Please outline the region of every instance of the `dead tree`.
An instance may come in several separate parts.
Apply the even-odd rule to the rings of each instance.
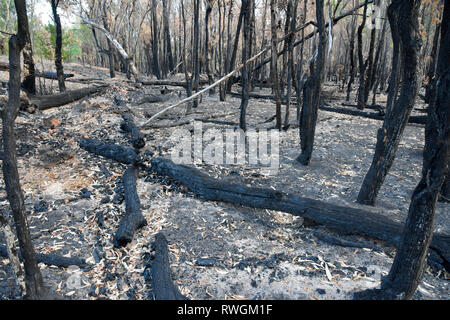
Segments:
[[[199,87],[200,71],[200,59],[199,55],[200,37],[199,14],[200,16],[200,4],[199,0],[193,0],[194,4],[194,15],[193,20],[194,27],[193,31],[194,35],[193,46],[193,56],[192,54],[193,62],[193,88],[194,92],[198,92]],[[193,100],[193,108],[196,108],[198,105],[198,99]]]
[[[161,74],[159,62],[159,29],[157,17],[157,5],[156,0],[152,0],[152,52],[153,70],[153,74],[158,78],[156,79],[161,79]]]
[[[270,0],[271,24],[271,51],[272,55],[271,64],[271,77],[272,87],[275,94],[276,110],[276,129],[281,130],[282,121],[281,116],[281,92],[279,80],[278,67],[278,52],[277,47],[278,43],[277,36],[277,19],[276,15],[277,9],[277,0]]]
[[[3,141],[4,156],[2,168],[7,195],[13,215],[20,247],[24,262],[26,298],[33,299],[44,299],[48,297],[48,290],[44,285],[43,279],[37,263],[36,257],[31,238],[27,220],[23,194],[21,188],[17,162],[16,140],[15,136],[14,123],[19,111],[20,103],[20,82],[21,80],[20,55],[29,39],[28,19],[26,11],[26,4],[25,0],[15,0],[15,4],[18,21],[18,34],[11,36],[9,43],[9,59],[10,69],[9,92],[8,102],[2,111]]]
[[[62,29],[61,24],[60,17],[57,10],[59,4],[59,0],[51,0],[51,4],[53,16],[56,28],[56,34],[55,57],[55,63],[57,74],[59,89],[60,93],[66,91],[64,73],[62,62]]]
[[[151,161],[151,170],[175,180],[187,187],[192,193],[209,201],[220,201],[254,208],[267,209],[286,212],[309,220],[345,234],[356,234],[385,241],[389,244],[396,247],[400,245],[401,233],[404,225],[384,215],[360,209],[338,205],[283,192],[269,188],[257,188],[213,178],[194,167],[185,165],[178,165],[167,159],[154,157]],[[435,232],[431,246],[435,254],[428,259],[429,263],[443,269],[448,268],[450,259],[450,235]]]
[[[368,61],[364,62],[363,53],[363,41],[362,37],[363,31],[365,27],[367,16],[368,0],[366,0],[363,11],[363,19],[360,26],[359,25],[357,33],[358,53],[358,60],[360,76],[359,83],[358,100],[357,98],[358,104],[358,109],[364,109],[365,105],[365,101],[364,99],[366,88],[366,76],[367,62]],[[372,40],[371,43],[372,45]]]
[[[401,43],[403,80],[400,96],[394,105],[392,111],[387,113],[382,128],[379,129],[377,135],[377,142],[373,159],[370,169],[366,175],[359,193],[357,201],[362,204],[374,205],[376,197],[387,174],[394,161],[396,152],[400,143],[403,132],[415,103],[419,88],[419,68],[420,64],[418,56],[421,46],[421,42],[417,17],[413,8],[409,8],[410,2],[403,0],[396,0],[392,2],[391,6],[397,6],[398,10],[398,30],[400,34]]]
[[[412,197],[407,220],[403,232],[401,243],[388,276],[383,280],[380,290],[368,291],[359,294],[355,297],[383,299],[411,299],[422,279],[424,271],[428,250],[433,238],[433,222],[437,197],[447,172],[450,150],[450,0],[445,0],[444,14],[442,23],[441,38],[441,47],[438,64],[436,97],[430,105],[425,141],[422,178],[415,190]],[[421,0],[405,0],[401,6],[400,17],[401,26],[407,28],[414,21],[413,27],[417,25],[418,14]],[[404,51],[410,51],[407,46]],[[414,53],[418,53],[415,49]]]
[[[129,166],[126,170],[122,178],[124,189],[125,202],[126,204],[125,213],[119,225],[114,238],[114,243],[116,247],[124,246],[133,240],[136,230],[146,225],[147,222],[140,209],[140,203],[136,187],[136,182],[137,170],[135,166]]]
[[[310,76],[306,82],[303,91],[303,106],[301,111],[300,126],[300,133],[301,153],[297,160],[304,165],[309,165],[311,158],[313,149],[314,139],[321,93],[324,74],[326,43],[326,37],[324,17],[323,6],[323,0],[316,1],[316,9],[317,23],[319,35],[318,46],[317,51],[312,58],[310,65]]]
[[[168,254],[168,244],[166,239],[163,233],[158,233],[155,237],[154,247],[155,249],[155,258],[152,264],[151,271],[152,269],[152,286],[154,295],[156,300],[187,300],[187,298],[182,295],[174,284],[171,275],[170,268],[170,264]]]
[[[245,63],[251,55],[252,43],[251,17],[251,13],[253,9],[254,0],[242,0],[242,6],[245,7],[244,16],[244,24],[242,50],[242,61],[243,65],[242,72],[242,93],[240,109],[240,128],[245,131],[246,129],[246,110],[248,105],[250,89],[251,88],[250,77],[249,71],[251,70],[251,66]]]
[[[173,71],[175,67],[174,65],[174,61],[172,51],[171,38],[169,24],[169,18],[170,14],[168,8],[167,10],[168,2],[170,1],[162,1],[163,3],[163,19],[164,39],[166,51],[167,56],[166,56],[168,63],[168,68],[169,72]]]

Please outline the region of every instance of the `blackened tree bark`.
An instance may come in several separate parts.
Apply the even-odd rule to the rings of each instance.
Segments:
[[[113,49],[113,45],[112,45],[110,40],[107,38],[108,50],[107,52],[109,64],[110,76],[111,78],[115,78],[115,58]],[[107,19],[107,9],[106,7],[107,5],[106,0],[103,4],[103,14],[102,19],[104,28],[109,31],[109,25]],[[93,32],[95,32],[94,30],[93,28]]]
[[[287,101],[284,124],[284,129],[287,130],[289,126],[290,108],[291,99],[292,85],[296,83],[296,74],[294,68],[294,56],[293,47],[294,33],[296,28],[297,14],[297,9],[299,0],[290,0],[289,5],[291,10],[287,10],[292,12],[292,19],[290,19],[290,23],[289,30],[290,33],[287,40],[288,54],[288,60],[287,93],[286,95]]]
[[[16,140],[15,136],[14,123],[19,111],[20,105],[20,82],[21,78],[20,57],[21,52],[29,39],[28,20],[26,10],[26,4],[25,0],[14,0],[18,19],[18,33],[10,38],[9,45],[10,74],[9,87],[9,97],[8,102],[2,112],[3,140],[4,156],[2,168],[3,172],[5,185],[15,223],[18,240],[24,262],[26,294],[25,298],[34,299],[42,299],[47,297],[47,289],[44,285],[42,276],[38,266],[29,230],[25,209],[24,198],[21,188],[16,155]]]
[[[211,0],[207,0],[206,3],[205,24],[205,43],[204,48],[205,68],[208,79],[208,83],[211,84],[213,83],[213,78],[211,72],[209,54],[210,50],[209,31],[209,21],[212,10],[213,5],[213,1]],[[215,89],[214,88],[210,90],[210,94],[214,93]]]
[[[172,51],[171,39],[169,23],[169,14],[170,16],[167,6],[168,8],[169,0],[164,0],[166,1],[162,1],[163,5],[163,21],[164,35],[164,39],[166,51],[167,56],[166,57],[168,62],[169,72],[173,71],[175,66],[174,65],[174,61]]]
[[[433,235],[433,225],[436,201],[447,171],[450,148],[450,21],[450,0],[445,0],[444,15],[441,34],[441,51],[439,55],[437,88],[435,100],[430,106],[426,130],[422,177],[413,194],[401,243],[388,276],[383,280],[380,290],[368,291],[356,295],[356,297],[384,299],[411,299],[422,279],[428,251]],[[401,16],[411,19],[416,20],[419,12],[420,0],[405,0],[402,6]],[[402,20],[402,25],[408,26],[407,21]]]
[[[356,16],[352,16],[351,25],[349,51],[350,69],[349,73],[350,73],[349,83],[348,81],[347,90],[346,101],[350,101],[350,95],[353,83],[354,83],[355,77],[355,68],[356,70],[354,53],[355,49],[355,45],[356,25]]]
[[[395,157],[403,132],[415,103],[419,88],[420,69],[419,54],[421,46],[421,40],[419,30],[417,2],[421,1],[394,0],[390,6],[398,5],[398,30],[400,33],[403,68],[403,81],[399,99],[395,103],[391,112],[387,112],[382,128],[378,130],[377,141],[374,158],[370,168],[364,179],[357,201],[362,204],[374,205],[376,197],[387,174],[394,161]]]
[[[317,24],[319,35],[319,42],[317,50],[317,55],[315,63],[311,62],[311,72],[303,90],[303,106],[301,111],[300,128],[301,155],[297,159],[302,165],[309,165],[311,158],[313,149],[314,139],[321,93],[324,74],[326,43],[326,35],[323,8],[324,1],[321,0],[316,2],[316,8]]]
[[[59,4],[59,0],[51,0],[52,11],[55,24],[56,28],[56,34],[55,57],[55,63],[58,81],[59,89],[60,92],[64,92],[66,90],[64,77],[64,73],[62,61],[62,29],[61,24],[60,17],[57,10]]]
[[[436,28],[435,33],[433,39],[433,44],[432,49],[430,54],[430,58],[431,60],[426,75],[427,83],[425,87],[426,91],[425,98],[425,102],[428,103],[432,102],[433,98],[432,100],[433,89],[435,85],[435,78],[434,80],[435,73],[437,56],[439,39],[440,29],[440,21],[436,24]]]
[[[200,5],[199,0],[193,0],[194,4],[194,13],[193,44],[193,66],[194,70],[193,75],[193,88],[194,92],[197,92],[199,87],[200,71],[200,62],[199,55],[200,37],[199,14],[199,9]],[[198,99],[193,100],[193,106],[195,109],[198,105]]]
[[[241,3],[241,7],[239,16],[238,21],[235,38],[234,41],[233,49],[230,60],[229,61],[227,73],[231,72],[234,69],[237,55],[237,51],[239,43],[240,33],[241,33],[242,23],[244,15],[245,9],[246,11],[245,5],[245,1]],[[227,92],[231,92],[233,82],[234,81],[230,80],[227,82],[227,86],[226,88]]]
[[[447,171],[446,177],[442,186],[440,193],[439,201],[444,202],[450,202],[450,173],[448,172]],[[450,167],[448,170],[450,171]]]
[[[360,76],[359,83],[359,87],[357,103],[359,109],[365,109],[365,104],[364,97],[366,89],[366,75],[367,63],[364,62],[363,53],[363,41],[362,36],[365,25],[366,24],[367,16],[368,0],[366,0],[363,11],[363,19],[360,26],[359,25],[357,33],[358,53],[358,59]],[[373,40],[373,32],[371,36]]]
[[[156,79],[161,79],[161,73],[159,61],[159,29],[157,18],[157,5],[156,0],[152,0],[152,30],[153,34],[152,41],[152,45],[153,67],[153,74],[158,78]]]
[[[401,58],[400,34],[398,21],[399,7],[401,3],[398,1],[393,1],[391,5],[388,8],[387,12],[391,33],[393,45],[393,50],[392,67],[391,76],[389,81],[388,92],[388,97],[386,107],[386,112],[388,115],[391,111],[398,94],[400,80],[401,76],[400,72]]]
[[[29,93],[36,94],[35,68],[35,65],[33,57],[33,52],[32,48],[30,35],[29,30],[28,18],[23,17],[18,17],[18,20],[25,24],[22,29],[23,33],[20,35],[25,42],[24,47],[20,50],[22,50],[24,66],[23,70],[24,74],[22,85],[23,89]],[[26,7],[20,14],[21,15],[26,15]],[[19,15],[19,10],[18,12],[16,7],[17,14]]]
[[[276,15],[277,9],[277,0],[270,0],[271,22],[271,51],[272,55],[271,64],[271,82],[273,90],[275,95],[276,111],[276,129],[281,130],[282,121],[281,116],[281,93],[279,80],[278,67],[278,52],[277,47],[278,43],[277,34],[277,19]]]
[[[244,37],[242,45],[242,62],[243,64],[241,80],[242,80],[242,95],[240,109],[240,121],[239,125],[242,130],[246,131],[246,110],[248,105],[250,89],[251,87],[249,71],[252,69],[251,65],[245,63],[251,56],[252,38],[251,17],[252,9],[253,11],[254,0],[243,0],[241,5],[245,8],[244,15],[244,24],[243,35]]]

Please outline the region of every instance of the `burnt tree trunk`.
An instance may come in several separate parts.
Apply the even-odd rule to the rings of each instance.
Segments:
[[[281,114],[281,93],[279,80],[278,67],[278,53],[277,46],[278,42],[277,35],[277,19],[276,15],[277,9],[277,0],[270,0],[271,22],[271,51],[272,55],[271,64],[271,81],[273,90],[275,95],[276,109],[276,129],[281,130],[282,121]]]
[[[161,74],[159,62],[159,29],[157,18],[157,5],[156,0],[152,0],[152,46],[153,70],[153,74],[158,78],[156,79],[161,79]]]
[[[311,74],[307,81],[303,90],[303,106],[301,111],[300,126],[300,133],[301,153],[297,160],[304,165],[309,165],[311,158],[313,149],[314,139],[321,93],[324,74],[326,42],[326,38],[324,17],[323,8],[323,0],[319,1],[316,1],[316,11],[319,36],[319,42],[317,50],[317,57],[315,63],[311,61]]]
[[[436,24],[436,28],[435,33],[433,39],[433,43],[432,50],[430,55],[430,59],[431,59],[426,78],[427,79],[427,83],[425,87],[426,91],[425,98],[425,102],[428,103],[432,102],[433,98],[432,96],[433,94],[433,90],[435,86],[435,77],[434,79],[436,64],[437,56],[439,39],[440,29],[440,22]]]
[[[357,201],[362,204],[374,205],[376,197],[387,174],[394,161],[395,157],[403,132],[415,103],[419,88],[419,83],[420,73],[419,68],[420,64],[418,56],[421,48],[421,41],[419,31],[417,1],[395,0],[390,6],[399,5],[398,18],[399,23],[398,28],[400,35],[402,49],[403,75],[403,82],[399,99],[395,102],[392,112],[388,112],[385,118],[382,128],[378,130],[377,137],[377,141],[374,158],[370,168],[364,179]]]
[[[200,59],[199,55],[200,37],[199,15],[200,11],[200,4],[199,0],[194,0],[193,35],[193,52],[192,56],[193,62],[193,91],[197,93],[199,88],[200,70]],[[198,99],[194,99],[192,107],[195,108],[198,106]]]
[[[135,166],[132,166],[127,168],[122,178],[124,189],[125,202],[126,204],[125,213],[119,225],[114,238],[114,243],[116,247],[124,246],[133,240],[136,230],[146,225],[147,222],[140,209],[140,201],[137,193],[136,182],[137,170]]]
[[[441,50],[439,55],[437,88],[435,100],[430,105],[425,141],[422,178],[413,194],[400,246],[396,255],[389,274],[383,281],[380,290],[363,292],[364,299],[372,293],[374,298],[383,299],[411,299],[423,277],[428,250],[433,238],[433,227],[435,208],[438,195],[448,169],[450,138],[450,11],[450,0],[445,0],[444,15],[442,23],[441,40]],[[420,0],[413,1],[406,0],[400,15],[415,21],[418,15]],[[402,23],[407,26],[410,22],[402,19]]]
[[[398,93],[399,86],[401,74],[400,73],[401,55],[400,34],[398,21],[399,7],[400,3],[399,1],[395,1],[388,7],[387,14],[391,31],[393,47],[392,70],[388,88],[388,97],[386,107],[386,113],[390,113],[392,109],[393,105],[396,100]]]
[[[171,39],[169,23],[169,15],[170,15],[167,9],[168,4],[169,0],[162,1],[163,3],[163,17],[164,39],[167,55],[167,57],[169,72],[172,72],[174,69],[174,61],[172,51]]]
[[[246,110],[248,105],[250,89],[251,85],[250,80],[250,75],[251,65],[245,63],[251,56],[251,46],[252,40],[251,33],[252,35],[251,24],[251,14],[253,6],[254,0],[242,0],[242,6],[245,7],[244,16],[244,23],[242,49],[242,61],[243,65],[242,72],[242,93],[240,109],[240,120],[239,125],[242,130],[246,131]]]
[[[235,62],[236,62],[237,52],[242,25],[243,17],[244,17],[245,7],[244,2],[243,4],[242,2],[239,16],[238,21],[234,42],[233,49],[230,60],[229,61],[227,73],[228,71],[228,73],[234,70]],[[231,81],[231,80],[227,82],[227,86],[226,88],[227,92],[230,92],[232,87],[233,81]]]
[[[4,158],[2,167],[7,195],[14,219],[19,244],[24,261],[25,281],[26,293],[25,297],[31,299],[43,299],[47,297],[48,289],[44,286],[43,279],[37,261],[30,234],[27,220],[23,194],[21,188],[17,162],[17,154],[14,124],[19,111],[20,103],[20,82],[21,78],[20,57],[21,52],[29,40],[28,20],[25,0],[15,0],[15,4],[18,20],[18,34],[11,36],[9,43],[9,60],[10,68],[9,91],[9,96],[7,105],[3,107],[2,118]]]
[[[53,15],[54,20],[56,28],[56,33],[55,56],[55,64],[57,75],[59,90],[60,92],[64,92],[66,90],[64,74],[63,66],[62,61],[62,29],[61,24],[60,17],[57,10],[59,4],[59,0],[51,0],[51,4]]]
[[[358,108],[362,110],[365,106],[365,102],[364,97],[366,89],[366,76],[367,62],[368,61],[364,62],[363,53],[363,41],[362,36],[363,32],[366,22],[367,14],[368,0],[366,0],[363,11],[363,19],[360,26],[359,25],[357,33],[358,53],[358,59],[360,76],[359,83],[359,88],[357,96],[357,100]],[[371,38],[373,38],[373,34],[372,32]]]

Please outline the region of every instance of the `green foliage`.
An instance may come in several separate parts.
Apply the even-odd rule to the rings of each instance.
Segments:
[[[63,29],[62,44],[62,60],[65,62],[70,62],[81,56],[82,52],[82,39],[84,39],[86,35],[86,30],[83,28],[79,29],[75,28]],[[35,30],[35,50],[36,54],[41,56],[46,59],[50,60],[54,59],[56,43],[56,26],[50,23]]]

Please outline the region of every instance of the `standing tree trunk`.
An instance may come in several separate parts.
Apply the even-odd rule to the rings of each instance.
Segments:
[[[362,204],[374,205],[377,196],[383,182],[389,170],[393,163],[403,132],[415,103],[419,88],[420,70],[419,54],[421,46],[421,41],[416,11],[416,6],[418,1],[394,0],[390,6],[397,6],[398,10],[398,30],[400,33],[403,68],[403,82],[399,99],[395,103],[392,111],[387,113],[382,128],[378,130],[377,141],[374,158],[370,168],[363,182],[357,201]]]
[[[400,35],[398,19],[399,8],[400,2],[396,1],[391,4],[388,8],[387,13],[391,31],[393,46],[393,52],[392,67],[391,76],[389,81],[388,92],[388,97],[386,107],[386,113],[389,114],[392,110],[393,105],[396,100],[398,93],[401,74],[400,75],[401,56]]]
[[[278,67],[278,53],[277,46],[278,42],[277,35],[277,19],[276,15],[277,9],[277,0],[270,0],[271,22],[271,52],[272,56],[271,63],[271,82],[273,90],[275,95],[276,109],[276,129],[281,130],[282,121],[281,116],[281,93],[279,80]]]
[[[162,1],[163,3],[163,14],[164,34],[164,38],[167,56],[167,58],[166,56],[168,62],[169,72],[172,72],[174,69],[174,61],[172,52],[171,39],[169,23],[169,16],[170,14],[167,8],[169,0]]]
[[[350,42],[349,54],[350,66],[350,78],[348,83],[347,90],[346,100],[347,102],[350,100],[350,96],[352,88],[355,78],[355,60],[354,53],[355,49],[356,21],[357,21],[355,16],[352,16]]]
[[[300,133],[301,153],[297,160],[304,165],[309,165],[311,158],[313,149],[314,139],[321,93],[324,74],[326,43],[326,36],[323,7],[324,0],[318,0],[316,3],[316,8],[317,24],[319,35],[319,44],[318,44],[316,61],[314,66],[314,57],[312,58],[311,67],[311,74],[307,81],[303,90],[303,106],[301,111],[300,126]]]
[[[206,3],[205,24],[205,44],[204,48],[205,66],[208,79],[208,83],[211,84],[213,83],[213,78],[211,72],[209,54],[210,50],[209,31],[209,21],[210,15],[212,11],[213,2],[212,0],[208,0]],[[215,89],[214,88],[210,90],[210,94],[214,94]]]
[[[438,50],[439,37],[440,29],[440,22],[436,23],[436,28],[435,33],[433,39],[433,43],[432,50],[430,56],[431,61],[429,66],[426,75],[427,82],[425,87],[426,91],[425,98],[425,102],[428,103],[432,102],[433,99],[432,94],[433,96],[433,89],[435,85],[435,79],[434,79],[436,64],[436,58]]]
[[[193,0],[194,4],[194,12],[193,35],[194,39],[193,44],[193,66],[194,70],[193,79],[193,88],[194,92],[198,92],[200,75],[200,63],[199,54],[200,38],[199,15],[199,9],[200,5],[199,0]],[[198,99],[193,100],[193,106],[195,109],[198,105]]]
[[[33,57],[33,53],[30,36],[28,24],[28,18],[25,25],[23,30],[24,34],[20,36],[22,36],[25,42],[24,47],[20,50],[23,50],[24,74],[24,78],[22,84],[23,89],[29,93],[36,94],[35,68],[35,65]]]
[[[228,71],[228,73],[234,70],[235,63],[237,54],[237,50],[238,48],[240,35],[245,8],[244,1],[241,5],[241,6],[236,32],[233,49],[230,60],[229,61],[227,73]],[[226,87],[227,92],[231,92],[233,82],[231,78],[227,83],[227,89]]]
[[[57,74],[59,89],[60,92],[64,92],[66,90],[64,77],[64,73],[62,61],[62,30],[60,18],[58,12],[57,14],[57,9],[59,4],[59,0],[51,0],[52,11],[56,27],[56,34],[55,57],[55,63]]]
[[[26,298],[33,299],[43,299],[47,297],[47,289],[44,285],[42,276],[38,266],[29,230],[25,209],[24,198],[21,188],[16,155],[16,142],[14,124],[16,118],[19,111],[20,103],[20,82],[21,78],[20,57],[21,52],[29,40],[28,20],[25,0],[15,0],[15,4],[18,20],[18,33],[10,38],[9,45],[10,81],[9,82],[9,97],[8,102],[2,113],[3,139],[4,157],[2,166],[5,185],[15,223],[18,240],[24,262],[26,294]]]
[[[450,137],[450,8],[450,0],[445,0],[444,15],[441,34],[441,50],[439,55],[437,88],[435,100],[431,103],[426,128],[422,178],[413,194],[401,242],[389,274],[383,281],[380,290],[368,291],[357,294],[356,298],[397,299],[411,299],[422,279],[429,246],[432,240],[435,209],[438,194],[448,168]],[[417,21],[420,4],[420,0],[405,0],[400,13],[402,26],[407,28],[411,26],[418,27]],[[417,48],[413,52],[418,56],[418,52]]]
[[[240,109],[240,121],[239,125],[242,130],[246,131],[246,111],[248,104],[251,84],[249,72],[253,67],[245,62],[251,57],[252,36],[251,23],[251,15],[253,8],[254,0],[243,0],[241,5],[245,8],[244,15],[244,26],[243,35],[244,37],[242,45],[242,61],[243,65],[242,72],[242,95]]]
[[[161,79],[161,72],[159,62],[159,28],[157,18],[157,7],[156,0],[152,0],[152,28],[153,34],[152,41],[152,45],[153,67],[153,72],[157,79]]]
[[[366,87],[366,75],[367,63],[364,62],[363,53],[363,41],[362,36],[364,28],[366,23],[368,3],[368,0],[366,0],[363,11],[363,19],[360,26],[359,25],[357,33],[358,53],[358,58],[360,75],[359,84],[359,90],[357,95],[358,99],[357,100],[357,104],[359,109],[365,109],[365,103],[364,98]]]

